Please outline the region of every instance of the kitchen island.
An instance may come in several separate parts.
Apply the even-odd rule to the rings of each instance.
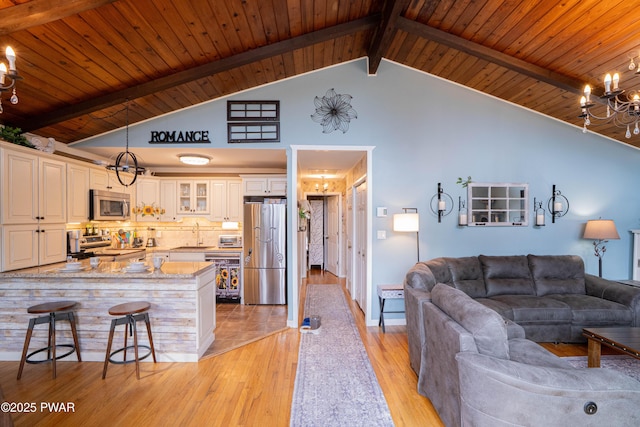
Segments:
[[[110,325],[112,317],[107,313],[110,307],[127,301],[147,301],[151,303],[150,316],[155,350],[159,362],[196,362],[215,340],[215,265],[209,262],[165,262],[160,269],[154,269],[148,261],[149,267],[141,272],[130,272],[126,262],[103,262],[96,268],[91,268],[88,260],[83,260],[80,271],[67,272],[63,263],[0,273],[0,360],[20,360],[26,332],[31,315],[27,313],[27,307],[49,301],[73,300],[78,303],[75,312],[82,359],[88,361],[104,361]],[[46,326],[36,326],[30,346],[31,350],[46,346],[47,337]],[[68,322],[58,322],[57,343],[69,342],[71,338]],[[114,338],[114,343],[124,342],[123,328],[119,327]],[[139,332],[139,339],[144,343],[147,338],[143,328]],[[61,360],[75,360],[73,355]]]

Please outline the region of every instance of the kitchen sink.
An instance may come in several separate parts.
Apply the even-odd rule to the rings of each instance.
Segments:
[[[182,246],[171,248],[170,251],[203,251],[214,250],[217,248],[214,246],[193,246],[187,245],[189,246]]]

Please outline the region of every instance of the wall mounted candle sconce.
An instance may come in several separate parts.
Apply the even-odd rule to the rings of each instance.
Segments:
[[[552,223],[555,223],[555,218],[560,218],[567,214],[569,210],[569,202],[567,198],[558,190],[557,191],[555,183],[552,188],[552,197],[548,201],[548,209],[551,215]]]
[[[458,221],[458,225],[461,226],[467,226],[468,224],[468,217],[465,200],[464,202],[460,196],[459,195],[459,200]]]
[[[545,226],[545,216],[546,212],[542,206],[544,202],[540,201],[538,201],[534,196],[534,210],[535,220],[534,225],[538,227]]]
[[[453,209],[453,199],[449,194],[445,193],[440,183],[438,183],[437,188],[437,193],[432,197],[430,205],[432,212],[437,215],[439,224],[441,221],[442,217],[447,215],[451,213]]]

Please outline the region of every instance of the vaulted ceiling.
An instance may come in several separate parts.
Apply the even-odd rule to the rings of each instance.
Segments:
[[[640,78],[626,68],[633,57],[640,64],[640,39],[636,28],[640,13],[635,1],[593,0],[397,0],[97,0],[0,0],[0,48],[10,44],[17,53],[17,68],[23,79],[17,82],[18,105],[9,103],[10,92],[3,93],[0,122],[67,143],[125,126],[126,116],[125,106],[129,100],[129,119],[132,123],[260,85],[368,55],[370,73],[375,73],[383,58],[430,73],[582,127],[578,100],[585,82],[591,84],[596,95],[603,92],[602,79],[606,72],[619,71],[623,88],[640,87]],[[589,129],[629,144],[640,147],[640,136],[625,138],[625,130],[610,124]],[[451,110],[470,115],[459,99]]]

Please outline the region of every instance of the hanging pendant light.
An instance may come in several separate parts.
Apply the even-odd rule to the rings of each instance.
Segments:
[[[118,154],[116,158],[115,164],[107,167],[112,170],[115,170],[117,178],[121,185],[127,187],[133,185],[136,181],[138,173],[144,173],[145,169],[146,168],[138,166],[138,160],[134,153],[129,151],[129,102],[127,99],[126,110],[125,143],[125,151]],[[133,176],[128,183],[127,177],[122,173],[132,173]]]

